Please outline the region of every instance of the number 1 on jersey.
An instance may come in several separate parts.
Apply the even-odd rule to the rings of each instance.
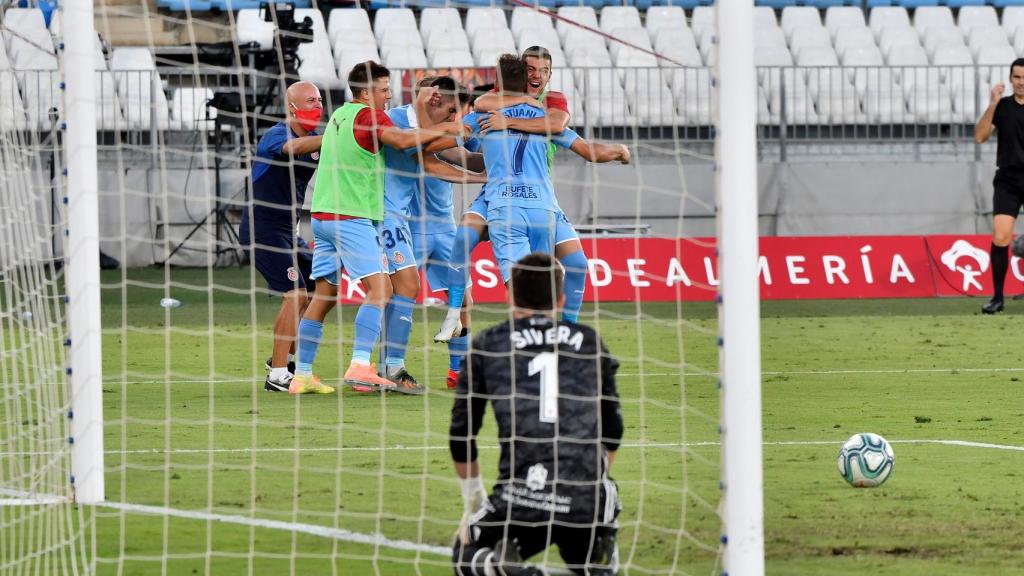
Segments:
[[[549,352],[545,352],[536,356],[528,365],[528,375],[532,376],[539,373],[540,389],[539,416],[540,422],[553,423],[558,422],[558,396],[559,392],[558,369],[558,358],[556,354]]]

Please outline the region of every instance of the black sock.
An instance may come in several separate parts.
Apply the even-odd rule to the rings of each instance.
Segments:
[[[992,276],[994,291],[994,299],[1003,300],[1003,291],[1005,278],[1008,268],[1009,261],[1008,248],[1007,246],[998,247],[993,243],[990,248],[990,252],[992,264]]]

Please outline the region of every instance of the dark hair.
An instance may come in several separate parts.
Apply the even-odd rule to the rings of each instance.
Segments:
[[[512,266],[509,288],[513,297],[513,303],[517,308],[541,311],[553,311],[556,307],[558,300],[558,295],[562,294],[564,273],[561,265],[551,255],[541,252],[534,252],[522,258]]]
[[[464,92],[466,95],[465,101],[460,101],[463,105],[467,104],[471,105],[474,104],[476,99],[485,94],[494,90],[496,85],[493,83],[489,83],[474,87]]]
[[[552,62],[552,56],[548,49],[537,45],[526,48],[522,53],[521,59],[525,62],[526,58],[531,57],[546,59],[549,63]]]
[[[507,92],[514,92],[525,93],[527,84],[527,69],[524,61],[518,56],[511,54],[502,54],[498,61],[498,84],[501,90]]]
[[[357,64],[353,67],[348,76],[348,85],[352,92],[354,98],[359,98],[362,90],[371,91],[373,82],[381,78],[390,77],[390,71],[384,66],[372,60],[368,60]]]
[[[1017,58],[1011,63],[1010,68],[1010,75],[1012,78],[1013,72],[1013,68],[1016,67],[1024,67],[1024,58]]]
[[[453,78],[449,76],[438,76],[431,82],[430,86],[437,87],[442,98],[461,98],[461,88],[458,82]]]

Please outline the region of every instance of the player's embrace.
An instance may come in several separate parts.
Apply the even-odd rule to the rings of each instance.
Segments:
[[[296,373],[289,387],[290,393],[332,393],[334,389],[321,383],[311,371],[323,333],[323,320],[336,304],[340,271],[343,266],[352,282],[360,282],[367,294],[354,319],[355,331],[351,360],[343,380],[357,391],[394,390],[407,393],[422,393],[422,388],[405,388],[379,376],[369,358],[380,334],[383,309],[392,296],[392,285],[387,272],[387,264],[378,235],[378,227],[384,216],[384,158],[380,148],[385,145],[400,149],[421,146],[440,136],[445,127],[454,134],[459,131],[454,124],[436,127],[437,131],[403,130],[396,127],[384,111],[392,95],[389,70],[375,61],[355,64],[347,79],[355,99],[336,110],[324,130],[319,167],[311,205],[312,229],[315,241],[311,277],[316,280],[314,297],[299,322]],[[424,98],[433,93],[423,91]]]
[[[570,570],[578,574],[614,574],[618,567],[616,518],[621,507],[616,486],[608,474],[622,437],[623,425],[614,377],[618,366],[597,334],[587,326],[556,320],[557,309],[564,302],[562,268],[549,254],[532,253],[512,266],[510,288],[514,319],[481,332],[475,339],[457,385],[450,430],[450,449],[462,487],[464,514],[453,552],[454,573],[465,576],[542,574],[539,570],[522,562],[555,543]],[[488,401],[494,409],[501,452],[498,479],[489,498],[485,494],[477,460],[476,440]]]

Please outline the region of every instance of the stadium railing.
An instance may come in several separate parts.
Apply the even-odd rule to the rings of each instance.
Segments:
[[[841,67],[759,67],[758,110],[759,140],[763,143],[779,143],[883,139],[890,141],[970,140],[974,124],[987,105],[991,84],[1002,80],[1006,67],[969,66]],[[116,132],[124,142],[155,142],[159,133],[167,132],[166,143],[173,146],[176,140],[172,133],[211,130],[216,122],[229,134],[241,132],[241,120],[229,112],[217,122],[218,111],[207,104],[212,95],[221,91],[242,95],[260,111],[247,110],[247,141],[252,142],[261,128],[280,119],[282,106],[276,97],[265,106],[261,98],[279,93],[272,85],[280,79],[254,70],[226,72],[223,68],[196,69],[186,72],[179,68],[164,67],[157,70],[119,70],[102,73],[97,102],[101,144]],[[654,67],[650,68],[581,68],[561,70],[558,82],[551,87],[565,91],[573,108],[573,126],[582,133],[599,138],[709,142],[713,140],[714,94],[711,68]],[[0,71],[0,102],[7,104],[0,118],[0,129],[44,133],[51,131],[51,110],[60,106],[58,71],[52,70],[28,71]],[[338,92],[324,96],[329,108],[339,106],[345,94]],[[408,102],[411,96],[399,90],[395,103]],[[225,145],[241,146],[245,140],[238,134]],[[393,71],[398,76],[421,71]]]

